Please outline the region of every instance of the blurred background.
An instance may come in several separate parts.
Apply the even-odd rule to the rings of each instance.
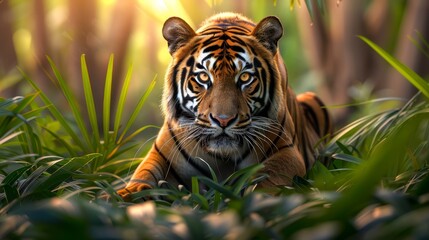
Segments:
[[[133,64],[133,75],[129,95],[129,113],[153,79],[157,78],[157,84],[141,116],[141,123],[161,125],[162,115],[159,109],[164,75],[170,59],[166,43],[161,34],[162,25],[166,19],[172,16],[178,16],[186,20],[192,27],[197,28],[204,19],[218,12],[229,11],[240,13],[257,22],[268,15],[277,15],[284,25],[285,33],[280,43],[280,48],[289,72],[289,80],[296,92],[316,91],[330,107],[338,124],[343,124],[358,114],[363,115],[384,108],[403,103],[395,100],[372,102],[354,107],[348,105],[378,98],[392,98],[409,99],[416,92],[412,86],[398,74],[361,40],[357,36],[362,35],[377,43],[423,77],[428,77],[429,68],[427,59],[419,49],[422,39],[429,39],[429,1],[425,0],[342,0],[319,1],[315,0],[240,0],[234,1],[218,0],[0,0],[0,97],[6,98],[26,94],[32,90],[17,69],[21,69],[40,85],[48,96],[66,104],[57,87],[53,73],[46,56],[52,59],[79,98],[84,101],[81,79],[80,56],[85,53],[97,108],[101,113],[105,78],[109,56],[114,53],[113,90],[113,101],[117,100],[126,71]]]

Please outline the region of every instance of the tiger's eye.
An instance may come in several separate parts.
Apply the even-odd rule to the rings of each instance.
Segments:
[[[250,80],[250,74],[246,72],[245,72],[241,74],[239,78],[240,80],[241,81],[246,82]]]
[[[198,75],[198,79],[203,82],[207,82],[209,80],[209,76],[208,74],[204,72],[200,72]]]

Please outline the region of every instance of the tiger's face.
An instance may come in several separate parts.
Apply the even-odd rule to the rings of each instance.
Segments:
[[[195,56],[190,56],[187,63],[192,64],[184,70],[187,74],[183,84],[179,90],[179,96],[180,104],[190,117],[186,114],[178,118],[185,124],[189,121],[193,121],[195,130],[201,140],[202,147],[207,151],[221,156],[228,155],[233,155],[247,147],[244,137],[251,126],[253,116],[264,106],[268,100],[263,94],[264,86],[254,66],[254,56],[244,47],[236,46],[233,54],[228,52],[234,45],[230,39],[219,40],[215,45],[203,46]],[[209,51],[214,46],[221,46],[224,45],[231,45],[219,51]]]
[[[267,136],[267,132],[277,131],[280,126],[275,121],[276,116],[274,103],[278,100],[273,97],[279,81],[279,73],[274,56],[277,52],[277,42],[282,34],[282,27],[277,18],[269,17],[256,26],[245,22],[236,21],[228,23],[216,24],[217,19],[208,20],[205,25],[195,32],[182,20],[178,18],[169,19],[164,26],[163,33],[169,44],[169,50],[173,57],[167,77],[164,95],[164,110],[167,118],[178,123],[178,127],[182,129],[187,135],[186,139],[196,139],[200,148],[208,153],[218,157],[231,159],[252,148],[256,148],[263,142],[271,141]]]

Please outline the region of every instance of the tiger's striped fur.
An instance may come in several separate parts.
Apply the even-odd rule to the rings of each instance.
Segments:
[[[164,123],[151,149],[142,163],[138,166],[126,188],[117,192],[125,199],[129,199],[131,193],[156,186],[159,181],[164,179],[173,184],[181,184],[188,188],[192,176],[199,175],[210,176],[208,165],[215,171],[219,179],[224,179],[237,170],[258,162],[264,164],[264,172],[269,174],[269,178],[261,183],[262,188],[277,185],[289,185],[294,175],[303,176],[316,160],[318,150],[316,146],[320,139],[331,131],[329,115],[322,102],[312,93],[306,93],[296,96],[288,85],[287,72],[278,50],[277,43],[284,31],[279,20],[275,17],[267,17],[256,25],[248,19],[240,15],[231,13],[222,13],[214,16],[205,21],[196,32],[182,19],[173,17],[166,21],[163,28],[163,36],[167,41],[172,60],[165,77],[163,100]]]

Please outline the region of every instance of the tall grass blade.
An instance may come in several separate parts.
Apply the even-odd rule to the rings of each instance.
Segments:
[[[209,201],[202,195],[198,193],[192,193],[190,196],[191,199],[198,203],[198,204],[201,208],[205,210],[209,210]]]
[[[62,91],[72,111],[74,118],[79,129],[85,141],[84,145],[88,147],[83,148],[86,149],[91,146],[91,143],[90,138],[86,129],[86,128],[83,116],[82,116],[78,101],[72,92],[71,88],[69,87],[67,83],[62,76],[54,63],[49,57],[47,57],[52,69],[53,69],[54,73]],[[83,141],[79,138],[78,139],[78,143],[79,142]]]
[[[88,149],[88,147],[81,139],[72,128],[67,121],[64,116],[53,103],[41,90],[33,80],[28,77],[22,69],[19,69],[20,73],[22,74],[24,78],[39,94],[42,100],[47,107],[51,113],[61,124],[64,128],[66,132],[70,135],[75,143],[76,144],[82,149]]]
[[[21,144],[20,144],[23,148],[25,152],[30,154],[33,153],[40,155],[42,155],[42,146],[41,141],[38,135],[34,134],[32,127],[28,124],[26,124],[21,127],[23,134],[19,135],[18,138],[19,139]]]
[[[89,75],[86,62],[85,56],[83,53],[81,56],[81,62],[82,78],[85,98],[88,115],[90,123],[93,133],[93,141],[89,141],[89,132],[84,129],[81,131],[85,131],[85,133],[88,137],[89,142],[88,143],[95,149],[97,148],[100,142],[100,137],[98,125],[97,118],[91,84]]]
[[[112,54],[109,59],[107,71],[105,81],[104,95],[103,106],[103,128],[104,140],[107,146],[109,143],[109,132],[110,122],[111,96],[112,80],[113,70],[113,66],[114,58],[113,54]]]
[[[132,74],[133,67],[132,65],[128,68],[121,91],[116,111],[114,126],[113,135],[113,139],[116,141],[120,126],[122,118],[123,110],[124,110],[126,97],[129,87]]]
[[[233,199],[238,199],[238,196],[233,192],[227,188],[226,187],[226,186],[213,181],[213,180],[204,176],[197,176],[198,180],[210,188],[215,189],[213,190],[217,191],[225,196],[225,197]]]
[[[65,147],[71,156],[76,156],[78,155],[76,151],[73,150],[73,146],[72,146],[69,144],[61,137],[54,132],[47,128],[43,127],[43,129],[49,133],[51,135],[60,143]]]
[[[37,93],[24,97],[16,97],[4,100],[0,102],[0,137],[4,135],[8,135],[13,132],[23,124],[27,124],[29,122],[29,118],[31,114],[21,113],[25,108],[31,104],[38,95]]]
[[[403,102],[404,100],[403,98],[393,97],[383,97],[385,98],[381,98],[373,99],[365,101],[352,103],[345,104],[333,105],[326,106],[327,109],[333,109],[351,107],[359,107],[357,106],[372,104],[382,102]]]
[[[156,83],[156,77],[158,76],[155,76],[152,80],[152,81],[146,90],[144,94],[140,99],[136,107],[130,117],[121,135],[118,140],[118,142],[121,142],[124,137],[135,121],[135,120],[137,117],[141,112],[142,108],[148,97],[152,91]]]
[[[6,136],[2,136],[0,139],[0,146],[12,139],[19,135],[23,133],[22,131],[18,131],[20,132],[15,132],[11,134],[7,134]]]
[[[225,183],[232,184],[233,187],[232,192],[235,194],[237,194],[245,187],[246,183],[250,182],[251,178],[252,177],[259,171],[264,168],[264,164],[254,164],[239,170],[230,175],[224,182]]]
[[[358,36],[360,38],[372,48],[391,65],[402,75],[428,98],[429,98],[429,85],[425,80],[412,70],[403,64],[391,55],[370,40],[362,36]]]
[[[17,114],[18,114],[22,111],[34,101],[39,94],[37,93],[36,93],[20,99],[20,101],[18,101],[18,105],[16,107],[13,111]]]
[[[417,40],[410,36],[408,36],[408,38],[419,50],[419,51],[423,54],[428,58],[429,58],[429,44],[426,40],[424,36],[418,31],[416,31],[416,34],[418,38]]]
[[[194,176],[191,178],[192,184],[192,193],[195,194],[199,194],[200,189],[199,187],[198,178]]]
[[[6,176],[3,180],[1,184],[1,186],[6,185],[11,185],[16,184],[18,179],[28,170],[33,166],[24,166],[12,172]]]
[[[158,126],[152,125],[146,125],[136,130],[131,134],[124,139],[123,138],[120,142],[119,140],[116,145],[113,149],[107,156],[108,159],[110,159],[114,156],[118,154],[119,150],[126,144],[132,140],[140,133],[145,130],[149,128],[159,128]]]
[[[85,156],[80,157],[76,157],[68,159],[63,159],[55,163],[52,167],[57,167],[57,169],[48,177],[39,183],[37,187],[35,188],[34,192],[41,191],[51,191],[58,187],[62,183],[68,179],[75,174],[77,170],[81,169],[95,159],[101,156],[101,154],[93,153],[95,154],[89,154]]]

